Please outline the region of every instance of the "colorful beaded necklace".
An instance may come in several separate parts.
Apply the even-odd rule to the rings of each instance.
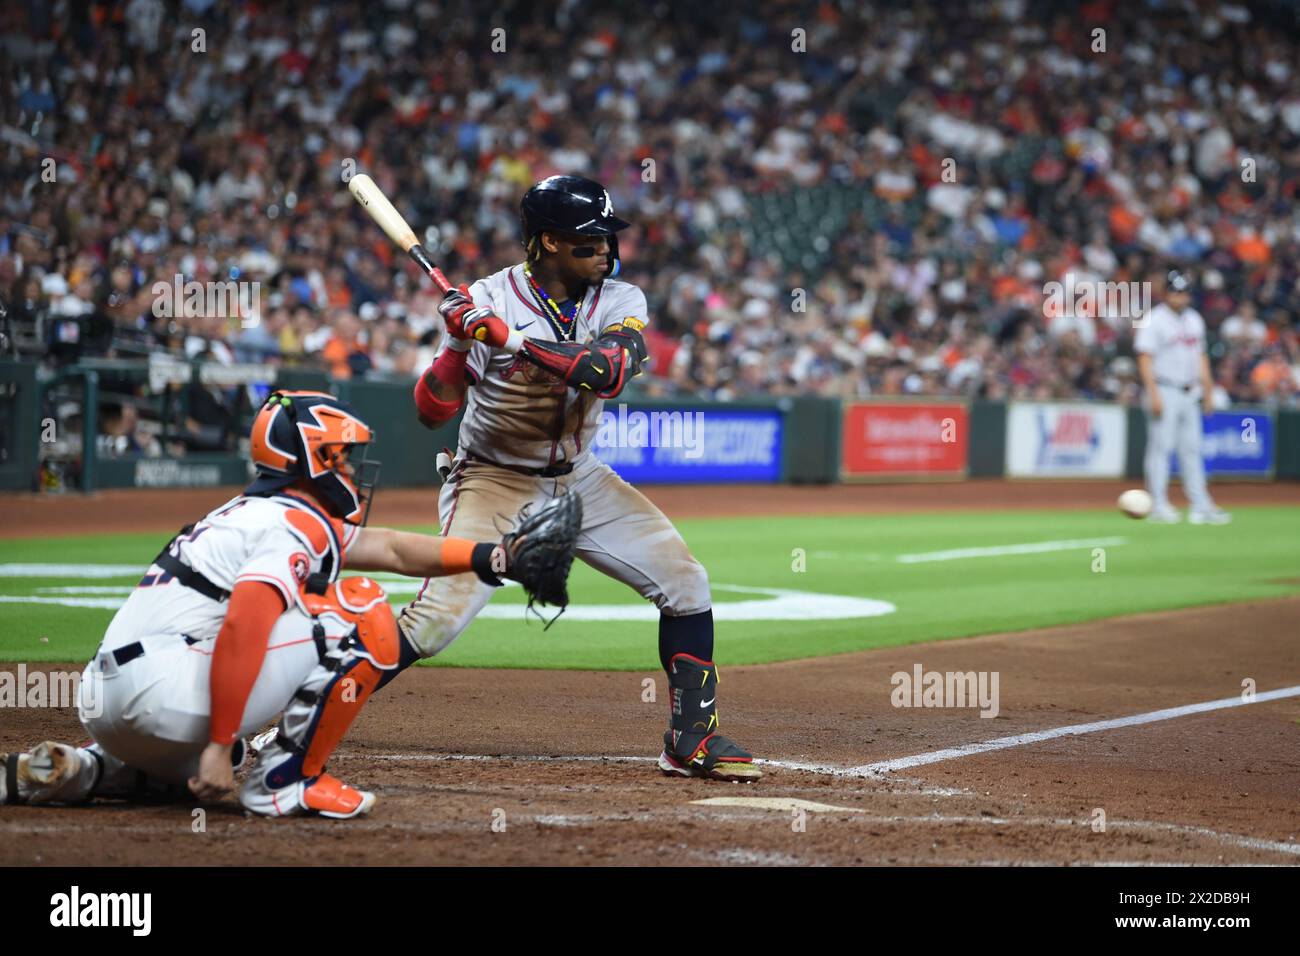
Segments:
[[[570,300],[571,308],[566,310],[556,303],[534,278],[529,263],[525,261],[523,271],[533,295],[544,314],[551,322],[559,338],[572,340],[576,329],[576,319],[586,298],[586,291],[576,304]]]

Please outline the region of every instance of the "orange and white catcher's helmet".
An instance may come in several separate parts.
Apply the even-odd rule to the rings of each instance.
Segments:
[[[326,393],[310,391],[273,391],[256,416],[251,431],[251,457],[259,476],[244,492],[251,495],[267,495],[303,479],[311,483],[318,496],[335,515],[350,524],[365,525],[381,465],[368,457],[376,433],[348,404]]]

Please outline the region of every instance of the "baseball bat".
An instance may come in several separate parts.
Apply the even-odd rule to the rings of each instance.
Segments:
[[[375,183],[369,175],[361,173],[353,176],[348,182],[348,188],[352,195],[398,247],[408,254],[445,295],[455,288],[433,262],[410,226]]]

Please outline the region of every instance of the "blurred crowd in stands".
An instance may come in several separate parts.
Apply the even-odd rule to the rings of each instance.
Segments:
[[[1219,402],[1296,403],[1300,392],[1300,41],[1285,3],[992,0],[982,4],[817,2],[607,4],[388,0],[381,2],[27,1],[0,10],[0,281],[17,347],[55,362],[165,351],[225,363],[265,361],[325,366],[336,376],[414,375],[430,361],[443,333],[435,294],[352,201],[342,182],[353,170],[367,170],[398,203],[449,276],[467,280],[519,260],[517,200],[532,181],[563,170],[601,179],[634,227],[621,236],[626,278],[646,290],[653,322],[651,392],[731,398],[797,394],[1139,399],[1130,316],[1053,311],[1043,290],[1049,282],[1148,282],[1176,266],[1192,276],[1210,337]],[[225,307],[199,317],[160,308],[155,282],[171,286],[180,282],[258,284],[255,308]]]

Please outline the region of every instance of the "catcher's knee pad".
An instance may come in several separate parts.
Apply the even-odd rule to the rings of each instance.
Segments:
[[[265,772],[265,785],[273,790],[322,773],[326,762],[372,692],[379,686],[383,673],[399,667],[400,645],[397,625],[382,588],[368,578],[348,578],[327,587],[323,594],[304,594],[300,602],[312,617],[321,660],[297,690],[282,717],[275,742],[259,755],[259,765],[253,773]],[[352,627],[331,649],[323,636],[327,625],[336,630],[341,620]]]
[[[396,666],[399,656],[399,636],[395,620],[383,589],[374,580],[364,577],[349,577],[330,584],[320,594],[303,589],[299,596],[299,603],[319,628],[336,631],[350,629],[348,644],[381,671]]]
[[[669,661],[670,716],[669,727],[664,736],[666,754],[684,767],[694,765],[704,771],[713,771],[718,763],[752,763],[753,757],[728,738],[718,733],[718,722],[716,702],[718,681],[717,670],[713,663],[685,653],[677,653]]]

